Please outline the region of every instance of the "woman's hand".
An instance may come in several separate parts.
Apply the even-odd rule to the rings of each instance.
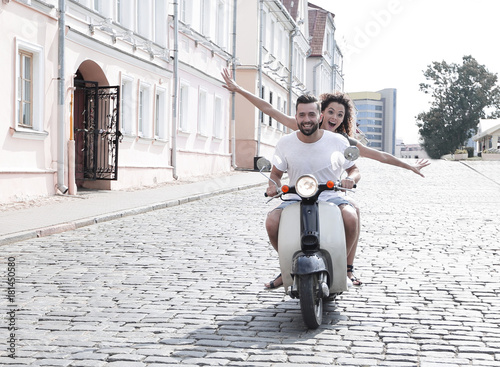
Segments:
[[[411,170],[417,174],[423,177],[426,177],[419,171],[422,169],[425,167],[426,167],[431,164],[428,160],[424,159],[420,159],[413,165],[411,165]]]
[[[221,74],[226,84],[224,85],[223,83],[222,87],[223,87],[231,92],[238,92],[240,89],[239,85],[232,79],[230,74],[227,68],[224,68]]]

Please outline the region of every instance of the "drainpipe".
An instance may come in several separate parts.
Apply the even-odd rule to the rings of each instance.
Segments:
[[[232,158],[232,167],[237,169],[236,161],[235,142],[236,138],[235,129],[235,94],[233,91],[231,99],[232,101],[231,118],[231,122],[232,140],[231,144]],[[236,76],[236,32],[237,10],[237,0],[233,0],[233,40],[232,38],[233,45],[232,50],[233,48],[232,63],[232,73],[234,80]]]
[[[288,114],[290,115],[295,114],[292,110],[292,104],[293,92],[292,88],[293,84],[294,62],[293,63],[294,50],[294,46],[293,48],[294,42],[294,38],[298,32],[298,28],[294,28],[290,33],[289,57],[289,67],[290,73],[289,77],[288,94],[289,103],[288,104],[289,111]]]
[[[65,82],[64,56],[65,40],[65,0],[59,0],[59,11],[58,34],[58,115],[58,123],[57,146],[57,189],[64,194],[68,191],[68,187],[64,185],[64,163],[65,134],[64,111],[64,102],[65,92],[64,88]]]
[[[173,87],[174,91],[173,92],[172,120],[172,145],[171,160],[171,164],[173,168],[173,176],[174,180],[178,180],[177,171],[177,137],[178,115],[177,107],[178,101],[178,34],[178,0],[173,0],[174,10],[174,61],[173,80],[174,78]]]
[[[259,91],[258,95],[263,99],[264,97],[262,91],[262,75],[263,53],[263,0],[259,0],[259,15],[260,21],[259,19],[260,24],[259,31],[259,54],[258,77],[258,87]],[[259,110],[259,114],[257,140],[257,149],[256,156],[258,157],[260,156],[261,134],[261,123],[263,119],[263,112]]]

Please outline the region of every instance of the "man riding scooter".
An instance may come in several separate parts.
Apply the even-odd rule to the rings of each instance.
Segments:
[[[296,104],[296,118],[298,130],[281,138],[276,147],[275,153],[272,160],[273,166],[271,173],[271,178],[276,184],[271,181],[266,191],[267,196],[273,196],[277,195],[283,173],[287,171],[290,181],[293,185],[300,176],[313,172],[320,183],[325,183],[330,180],[339,180],[344,169],[348,173],[348,178],[342,180],[342,186],[347,189],[351,189],[360,178],[359,170],[351,161],[344,161],[337,167],[332,167],[332,155],[339,152],[342,156],[344,151],[350,145],[345,137],[319,128],[320,106],[315,96],[303,95],[298,98]],[[345,229],[346,243],[346,251],[348,255],[356,239],[357,217],[355,209],[347,200],[334,191],[324,191],[319,200],[331,202],[338,206],[341,211]],[[286,201],[269,213],[266,222],[266,227],[273,249],[278,250],[278,231],[282,209],[294,201]],[[269,288],[275,288],[282,284],[281,274],[271,283]]]

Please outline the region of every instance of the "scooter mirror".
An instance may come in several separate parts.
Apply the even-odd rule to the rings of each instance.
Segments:
[[[270,161],[267,159],[263,157],[262,157],[258,159],[256,163],[257,167],[261,172],[264,171],[270,171],[272,166]]]
[[[351,146],[347,148],[346,148],[344,152],[344,156],[346,160],[350,161],[354,161],[358,159],[360,155],[359,149],[355,146]]]

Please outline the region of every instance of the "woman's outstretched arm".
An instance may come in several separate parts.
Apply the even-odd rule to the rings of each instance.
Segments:
[[[368,158],[387,164],[407,169],[423,177],[425,176],[420,172],[422,168],[426,167],[431,164],[428,160],[423,159],[419,160],[413,165],[409,164],[386,152],[380,151],[367,147],[359,142],[356,146],[358,147],[360,152],[360,156]]]
[[[226,84],[221,86],[230,91],[234,92],[239,94],[245,98],[250,102],[257,108],[265,114],[269,116],[287,127],[296,130],[297,128],[297,124],[295,118],[288,116],[280,111],[274,108],[271,104],[239,86],[232,78],[228,70],[224,68],[221,74]]]

